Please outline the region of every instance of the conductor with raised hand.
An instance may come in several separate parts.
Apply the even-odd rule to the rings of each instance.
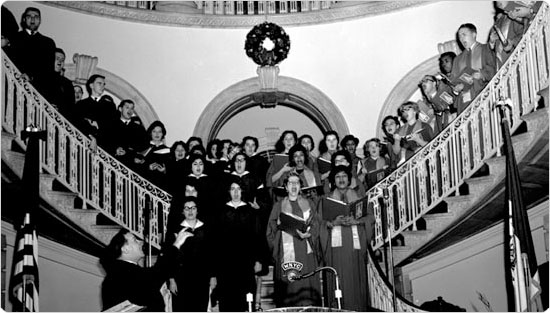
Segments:
[[[134,304],[145,306],[147,311],[164,311],[164,304],[160,289],[162,285],[177,268],[180,247],[192,234],[183,230],[178,233],[173,244],[165,249],[154,266],[150,268],[142,268],[138,262],[144,258],[143,242],[126,229],[122,229],[113,237],[106,250],[101,262],[107,274],[102,285],[102,293],[103,309],[105,310],[127,300]]]

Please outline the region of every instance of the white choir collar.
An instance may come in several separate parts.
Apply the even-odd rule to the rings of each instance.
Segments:
[[[193,229],[193,230],[198,228],[204,225],[205,224],[201,221],[197,219],[195,226],[193,227],[186,221],[188,220],[182,220],[184,221],[180,224],[181,226]]]
[[[235,204],[231,201],[230,200],[227,204],[226,202],[227,205],[232,207],[236,209],[240,207],[241,206],[246,206],[246,203],[241,200],[239,203]]]
[[[239,174],[235,171],[234,170],[231,174],[236,176],[241,177],[246,175],[250,173],[249,172],[245,170],[242,174]]]

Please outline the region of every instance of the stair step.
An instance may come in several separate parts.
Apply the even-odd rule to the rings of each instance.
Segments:
[[[13,150],[12,149],[13,141],[16,137],[15,135],[4,131],[2,131],[1,134],[1,144],[3,153],[5,151]]]
[[[497,156],[499,157],[494,157],[489,159],[484,162],[489,166],[489,171],[492,175],[501,176],[499,175],[505,173],[506,166],[505,161],[506,163],[506,159],[505,156]]]
[[[111,240],[122,228],[121,226],[113,225],[92,225],[90,229],[94,234],[96,238],[97,238],[103,243],[107,245],[109,244]]]
[[[492,174],[493,175],[481,176],[483,177],[469,178],[464,180],[465,183],[468,184],[469,192],[472,195],[477,195],[482,193],[487,190],[487,186],[492,186],[497,180],[497,179],[496,175]]]
[[[404,260],[410,255],[415,251],[410,247],[408,246],[394,246],[393,248],[392,246],[393,254],[393,261],[394,265],[397,265],[402,261]]]
[[[13,151],[9,150],[5,151],[3,149],[2,154],[2,158],[5,158],[7,162],[6,162],[13,171],[20,177],[22,177],[25,159],[25,154],[23,153]]]
[[[71,192],[58,191],[46,190],[44,194],[51,200],[52,200],[52,203],[56,203],[60,206],[66,207],[69,208],[74,208],[75,206],[75,201],[78,197],[78,194]]]
[[[546,126],[548,123],[548,109],[539,109],[541,110],[534,111],[525,115],[524,115],[520,118],[526,122],[528,131],[540,131],[542,127],[546,128]]]
[[[447,227],[451,222],[455,220],[456,216],[456,214],[452,212],[448,212],[450,213],[441,213],[427,214],[423,216],[424,219],[426,223],[426,229],[431,230],[435,233]]]
[[[416,250],[418,248],[425,243],[434,236],[434,232],[431,230],[422,230],[410,231],[406,230],[408,231],[404,231],[400,234],[402,234],[404,238],[404,242],[405,246],[410,247]]]
[[[460,196],[455,196],[447,197],[443,199],[447,204],[448,212],[452,212],[453,213],[457,216],[459,216],[466,210],[471,207],[472,203],[474,202],[475,196],[471,195],[458,195]]]
[[[96,224],[98,214],[102,213],[98,210],[90,209],[77,209],[72,208],[64,210],[68,213],[67,214],[71,216],[73,220],[78,220],[81,224],[90,226]]]
[[[512,136],[511,139],[514,152],[516,159],[519,159],[528,149],[530,147],[535,136],[535,132],[533,131],[529,131],[524,133]]]
[[[40,180],[41,188],[43,188],[45,190],[52,190],[53,188],[53,182],[56,178],[57,180],[58,175],[51,174],[45,173],[40,173]]]

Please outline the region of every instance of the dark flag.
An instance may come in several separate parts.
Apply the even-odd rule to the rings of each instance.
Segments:
[[[30,213],[26,213],[24,224],[18,232],[16,239],[16,245],[14,255],[14,269],[11,281],[13,296],[15,300],[14,306],[14,310],[19,310],[31,312],[39,312],[39,300],[38,295],[39,285],[38,268],[37,261],[38,257],[36,232],[32,223]]]
[[[505,224],[504,244],[505,250],[505,268],[507,288],[508,304],[509,311],[523,312],[526,311],[542,311],[540,295],[540,281],[538,273],[538,268],[527,212],[522,200],[521,183],[518,169],[513,149],[510,133],[509,122],[506,113],[502,121],[503,138],[506,160],[506,193],[505,216],[504,220]]]
[[[40,167],[39,154],[39,140],[45,136],[45,132],[30,127],[21,133],[23,140],[28,137],[22,183],[25,196],[22,200],[22,206],[21,226],[17,231],[12,268],[12,277],[10,281],[10,287],[13,297],[13,310],[34,312],[39,311],[39,300],[38,296],[39,288],[39,281],[37,259],[38,261],[38,245],[35,226],[33,219],[34,213],[39,203],[39,171]]]

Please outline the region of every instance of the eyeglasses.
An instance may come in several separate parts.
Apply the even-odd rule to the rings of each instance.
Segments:
[[[195,206],[189,207],[185,206],[184,209],[185,210],[195,210],[198,208]]]

